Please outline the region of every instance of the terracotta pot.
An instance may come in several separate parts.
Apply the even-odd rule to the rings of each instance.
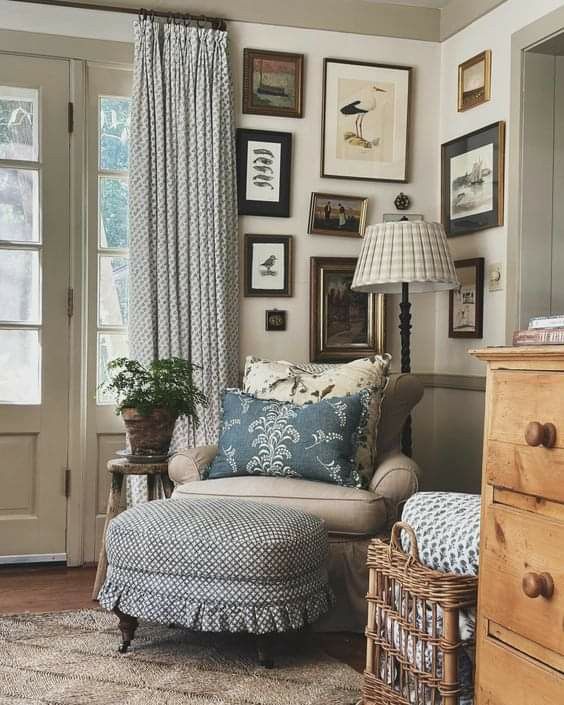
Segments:
[[[146,415],[140,414],[137,409],[131,408],[122,409],[121,414],[125,425],[127,439],[131,454],[140,455],[163,455],[168,453],[176,419],[174,415],[166,409],[158,408]]]

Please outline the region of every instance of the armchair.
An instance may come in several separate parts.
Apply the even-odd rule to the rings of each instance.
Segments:
[[[177,484],[172,497],[235,497],[247,500],[294,507],[321,518],[326,522],[331,541],[330,576],[338,601],[337,608],[321,622],[321,627],[328,631],[363,631],[365,624],[365,596],[367,588],[366,549],[371,537],[384,533],[399,517],[402,504],[418,489],[419,469],[415,461],[401,453],[400,436],[404,421],[423,395],[423,386],[416,376],[409,374],[391,375],[385,392],[378,432],[378,456],[375,472],[369,487],[365,490],[299,479],[257,476],[225,478],[202,481],[203,471],[217,453],[217,446],[207,446],[183,450],[174,454],[169,463],[169,476]]]

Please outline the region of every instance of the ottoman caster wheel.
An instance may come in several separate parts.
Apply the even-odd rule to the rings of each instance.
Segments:
[[[272,653],[272,639],[267,635],[259,635],[256,640],[258,661],[261,666],[266,669],[272,669],[274,666],[274,661]]]
[[[126,654],[133,639],[138,625],[138,618],[125,614],[117,606],[113,610],[119,619],[119,627],[122,638],[122,642],[118,648],[118,653]]]

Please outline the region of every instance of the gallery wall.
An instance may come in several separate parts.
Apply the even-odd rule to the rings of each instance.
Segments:
[[[309,358],[309,265],[311,256],[357,256],[361,240],[337,236],[308,235],[308,226],[310,198],[312,191],[367,196],[369,200],[367,223],[380,222],[383,212],[397,212],[393,204],[396,195],[403,190],[412,198],[411,210],[422,214],[429,220],[438,218],[438,176],[435,169],[428,168],[438,151],[436,77],[439,68],[440,48],[434,43],[285,28],[234,22],[230,27],[234,65],[236,107],[239,113],[241,106],[242,53],[244,47],[305,53],[305,91],[304,118],[298,119],[238,114],[239,127],[292,132],[293,138],[293,155],[290,218],[270,218],[246,216],[240,218],[241,242],[245,233],[264,234],[289,234],[294,236],[294,295],[290,298],[241,298],[241,359],[250,354],[306,362]],[[320,169],[323,57],[328,57],[414,66],[409,143],[409,184],[320,178]],[[414,370],[432,372],[433,359],[434,294],[413,298],[414,328],[413,332]],[[399,359],[399,335],[397,331],[397,299],[388,303],[388,347],[397,363]],[[264,311],[273,308],[288,310],[288,326],[286,332],[266,332],[264,324]]]

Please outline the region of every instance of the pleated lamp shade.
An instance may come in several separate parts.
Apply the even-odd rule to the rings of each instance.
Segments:
[[[356,291],[386,293],[401,293],[403,283],[408,283],[410,293],[419,293],[453,289],[457,288],[459,284],[443,226],[439,223],[419,221],[400,221],[383,223],[370,226],[366,229],[351,288]]]

